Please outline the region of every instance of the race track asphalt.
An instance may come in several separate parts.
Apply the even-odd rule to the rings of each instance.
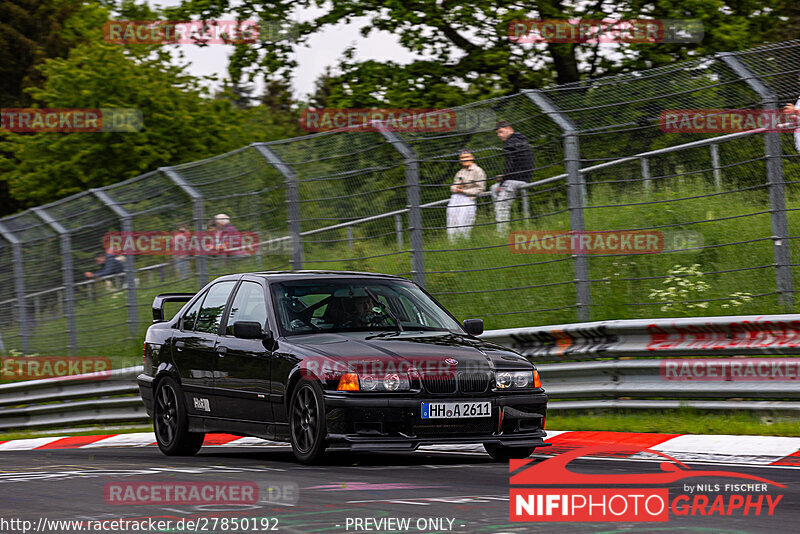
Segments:
[[[462,452],[341,454],[330,455],[322,465],[304,466],[296,464],[288,447],[260,448],[205,447],[195,458],[165,457],[156,447],[14,451],[0,453],[0,532],[17,533],[25,526],[32,532],[74,532],[47,521],[76,520],[88,528],[93,521],[125,519],[174,521],[164,532],[265,532],[277,526],[277,532],[398,532],[400,523],[377,523],[381,518],[407,521],[409,532],[499,533],[508,532],[796,532],[800,523],[800,467],[760,467],[688,463],[694,469],[719,469],[760,476],[787,486],[769,493],[783,496],[771,517],[763,506],[760,514],[715,516],[670,514],[669,522],[542,523],[509,521],[509,464],[493,463],[486,454]],[[215,503],[194,505],[163,503],[114,504],[108,488],[130,488],[130,484],[193,483],[207,484],[226,482],[256,484],[267,501],[254,504]],[[578,459],[572,465],[575,471],[603,474],[659,473],[658,462],[623,459]],[[195,520],[194,529],[175,530],[179,520]],[[684,481],[670,484],[670,498],[681,493]],[[693,478],[691,484],[741,481]],[[241,520],[235,529],[232,519]]]

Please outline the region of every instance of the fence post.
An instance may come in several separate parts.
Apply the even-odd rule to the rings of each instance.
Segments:
[[[394,217],[395,221],[395,228],[397,244],[399,251],[403,249],[404,244],[403,231],[404,233],[402,215],[397,213]]]
[[[640,158],[641,170],[643,180],[644,190],[646,191],[650,191],[652,187],[652,184],[650,172],[649,162],[648,158],[644,157]]]
[[[419,176],[419,163],[415,151],[398,136],[395,132],[391,131],[382,124],[377,123],[379,131],[384,137],[404,159],[408,208],[409,230],[409,236],[412,258],[412,280],[420,286],[425,287],[425,273],[424,254],[423,225],[421,207]]]
[[[347,241],[348,250],[350,254],[352,254],[354,250],[354,237],[353,230],[352,226],[348,226],[346,229]]]
[[[288,223],[289,227],[291,248],[292,248],[291,265],[293,271],[303,269],[304,255],[301,231],[301,222],[300,203],[297,176],[293,168],[279,157],[273,150],[263,143],[254,143],[252,146],[277,170],[284,176],[286,186]]]
[[[70,355],[74,355],[77,349],[77,329],[75,320],[74,299],[74,279],[70,232],[41,207],[35,207],[30,210],[55,231],[60,237],[60,243],[62,259],[62,270],[63,282],[65,289],[65,300],[64,305],[67,322],[68,348]]]
[[[714,184],[715,184],[715,190],[718,192],[722,192],[721,171],[719,155],[719,145],[715,143],[715,144],[710,145],[710,152],[712,164]]]
[[[580,154],[578,132],[577,127],[570,118],[556,107],[544,93],[538,90],[524,90],[523,93],[563,131],[564,160],[567,177],[567,191],[570,228],[571,232],[582,233],[585,229],[583,209],[587,199],[585,182],[580,169]],[[588,259],[586,253],[573,254],[576,291],[576,301],[579,321],[588,321],[590,317],[591,293],[589,282],[589,274]]]
[[[781,305],[788,310],[793,308],[793,286],[785,200],[785,178],[783,172],[782,152],[779,132],[764,132],[767,180],[769,189],[770,213],[771,217],[773,246],[776,270],[776,281]],[[779,104],[777,94],[761,80],[756,74],[733,53],[726,52],[716,54],[718,58],[748,85],[761,99],[763,109],[777,111]]]
[[[0,235],[11,244],[12,251],[15,291],[16,294],[20,347],[23,354],[28,353],[28,334],[27,330],[28,326],[26,305],[22,243],[17,237],[2,224],[0,224]]]
[[[168,167],[158,169],[171,181],[186,194],[191,198],[193,209],[194,226],[195,232],[200,233],[206,230],[206,224],[204,203],[204,199],[201,193],[184,179],[178,172],[173,169]],[[197,268],[198,286],[198,291],[208,283],[207,256],[200,254],[195,256]]]
[[[125,256],[125,275],[126,285],[128,316],[129,327],[133,340],[138,336],[138,320],[136,286],[136,275],[134,259],[133,255],[129,254]],[[129,233],[133,231],[130,214],[121,206],[116,202],[102,189],[90,189],[91,193],[108,207],[113,212],[119,217],[121,224],[122,232]]]
[[[523,217],[526,221],[530,219],[530,211],[529,204],[528,193],[527,189],[521,189],[520,194],[522,206]]]

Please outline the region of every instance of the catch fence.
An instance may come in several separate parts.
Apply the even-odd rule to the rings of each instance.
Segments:
[[[800,218],[800,161],[791,132],[756,130],[724,135],[709,133],[665,133],[658,123],[661,112],[674,109],[776,109],[800,96],[800,41],[790,41],[735,53],[717,54],[661,68],[520,93],[453,109],[457,128],[448,132],[408,132],[386,125],[376,131],[352,129],[252,145],[214,158],[162,169],[0,219],[0,351],[46,354],[125,354],[134,364],[154,294],[169,291],[195,291],[213,277],[231,272],[300,269],[343,269],[382,272],[412,277],[461,318],[480,315],[490,329],[608,319],[794,311]],[[504,119],[527,138],[534,156],[533,178],[512,204],[509,224],[498,224],[489,192],[478,198],[477,217],[469,237],[450,241],[446,229],[447,204],[461,148],[470,149],[491,183],[503,170],[505,156],[493,125]],[[124,256],[124,273],[102,280],[86,278],[108,232],[203,231],[217,214],[225,214],[239,231],[256,233],[261,245],[255,254],[224,256]],[[510,231],[654,231],[663,235],[663,247],[655,254],[532,253],[509,244]]]

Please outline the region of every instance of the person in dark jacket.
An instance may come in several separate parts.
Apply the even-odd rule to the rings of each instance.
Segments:
[[[515,132],[511,124],[506,121],[499,121],[496,126],[497,135],[503,142],[503,148],[505,155],[504,173],[497,175],[497,182],[490,187],[493,202],[498,233],[502,234],[507,232],[512,204],[520,187],[530,182],[532,178],[534,166],[533,153],[527,140],[520,132]]]
[[[95,272],[86,272],[84,273],[87,278],[99,278],[110,275],[122,273],[124,270],[124,265],[112,255],[101,252],[95,256],[95,261],[101,267]]]

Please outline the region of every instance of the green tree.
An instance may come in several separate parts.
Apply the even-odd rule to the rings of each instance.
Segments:
[[[338,0],[332,3],[319,0],[232,2],[228,0],[185,0],[175,14],[211,19],[233,13],[243,20],[257,17],[274,24],[290,20],[294,13],[313,6],[326,7],[327,13],[299,26],[299,45],[326,27],[360,17],[370,18],[361,33],[365,36],[378,29],[397,35],[401,45],[421,58],[407,64],[358,59],[350,49],[336,67],[337,74],[325,82],[334,88],[327,104],[333,106],[403,105],[416,106],[458,105],[475,99],[515,93],[522,89],[557,83],[561,84],[644,67],[655,67],[711,52],[736,50],[791,36],[798,31],[791,26],[799,16],[794,0],[624,0],[578,3],[561,0],[532,0],[524,4],[510,0],[418,0],[408,1]],[[507,35],[510,21],[534,18],[573,18],[594,19],[641,18],[701,19],[705,26],[705,37],[701,43],[622,44],[614,46],[591,44],[514,44]],[[276,79],[285,78],[296,67],[292,41],[239,46],[229,68],[232,79],[256,76],[259,72]]]
[[[135,4],[135,0],[0,0],[0,108],[28,107],[35,104],[31,90],[42,86],[45,80],[40,67],[49,59],[64,58],[73,47],[102,39],[102,27],[112,13],[131,19],[149,19],[155,17],[155,12],[145,4]],[[0,174],[0,215],[12,213],[23,207],[25,202],[11,196],[6,175]],[[0,145],[0,158],[13,158],[6,145]]]
[[[25,107],[31,105],[31,97],[25,90],[39,85],[44,81],[38,68],[46,59],[64,57],[72,47],[79,43],[87,41],[90,29],[103,23],[107,17],[107,12],[95,2],[84,2],[73,0],[0,0],[0,108]],[[13,212],[23,206],[19,201],[11,197],[6,179],[0,174],[0,215]],[[7,152],[0,146],[0,157]]]
[[[110,184],[160,167],[198,159],[236,148],[242,121],[229,101],[207,98],[199,80],[186,74],[183,66],[174,64],[168,51],[153,47],[136,52],[110,43],[97,42],[73,48],[66,58],[47,60],[41,69],[45,81],[41,87],[31,89],[30,94],[40,107],[59,108],[134,108],[142,112],[145,128],[136,132],[4,134],[6,151],[11,155],[0,160],[0,171],[4,171],[13,196],[28,205],[54,200],[86,189]]]

